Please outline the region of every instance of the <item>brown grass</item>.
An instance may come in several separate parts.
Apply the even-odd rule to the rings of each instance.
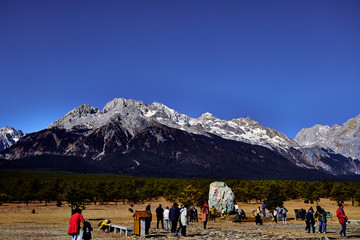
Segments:
[[[70,209],[68,206],[56,207],[53,202],[48,206],[38,203],[31,203],[27,206],[21,203],[17,204],[9,204],[5,203],[0,208],[0,239],[6,240],[21,239],[71,239],[67,234]],[[286,225],[269,222],[265,222],[263,226],[257,226],[252,222],[248,222],[240,224],[233,223],[230,216],[226,219],[219,219],[215,222],[208,222],[208,230],[203,230],[201,223],[192,223],[188,228],[188,239],[215,239],[226,238],[230,239],[235,238],[254,239],[302,237],[309,237],[304,231],[305,224],[301,221],[294,221],[294,209],[303,208],[307,210],[310,206],[316,207],[316,204],[305,204],[299,200],[293,200],[285,203],[285,207],[289,210],[288,215],[289,223]],[[126,237],[112,234],[102,234],[97,227],[98,219],[111,219],[112,222],[132,227],[133,223],[132,213],[128,210],[130,205],[120,203],[116,205],[113,203],[109,205],[86,205],[83,215],[86,220],[90,220],[94,229],[93,234],[93,239],[123,239]],[[135,205],[133,210],[144,210],[146,205],[150,204],[153,214],[160,203],[165,207],[172,204],[162,199]],[[360,207],[356,206],[352,206],[350,202],[345,202],[345,211],[350,219],[360,219]],[[155,216],[153,218],[151,233],[150,237],[154,239],[161,238],[174,238],[164,231],[155,229],[156,225]],[[335,216],[333,220],[328,222],[328,232],[327,236],[331,239],[336,239],[339,225]],[[348,234],[351,239],[355,239],[360,238],[360,226],[352,222],[348,227]],[[334,215],[337,208],[336,203],[327,199],[320,199],[322,200],[318,203],[328,211],[331,211]],[[239,204],[239,207],[244,209],[248,215],[260,205],[254,202],[247,204]],[[321,234],[316,234],[311,237],[320,236],[324,236]],[[35,208],[36,214],[30,212]]]

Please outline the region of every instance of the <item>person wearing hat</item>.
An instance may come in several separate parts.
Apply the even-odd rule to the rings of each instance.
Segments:
[[[205,203],[202,210],[202,220],[204,228],[205,230],[206,228],[207,223],[208,219],[208,216],[209,212],[208,205],[206,204],[207,206],[205,206]]]
[[[183,205],[181,205],[179,220],[180,225],[178,229],[175,234],[176,236],[179,232],[180,234],[180,236],[186,236],[186,226],[189,225],[188,219],[188,215],[187,208]]]
[[[109,233],[109,228],[108,223],[112,222],[111,221],[106,219],[107,220],[105,220],[100,224],[99,228],[103,234],[104,232],[105,234],[105,230],[107,230]]]

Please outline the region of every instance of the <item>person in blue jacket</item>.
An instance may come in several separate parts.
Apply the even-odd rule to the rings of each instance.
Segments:
[[[286,214],[288,210],[283,206],[282,206],[280,210],[280,214],[283,222],[283,224],[287,224],[287,214]]]

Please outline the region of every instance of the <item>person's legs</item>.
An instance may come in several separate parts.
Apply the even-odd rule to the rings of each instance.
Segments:
[[[77,240],[77,234],[72,234],[71,237],[72,235],[72,240]]]
[[[165,219],[165,224],[166,230],[170,230],[170,220],[169,219]]]
[[[186,236],[186,226],[183,226],[181,231],[181,235],[184,236]]]
[[[315,232],[315,223],[313,222],[311,223],[312,231],[314,234]]]
[[[176,232],[177,222],[177,220],[173,220],[171,224],[171,232],[174,233]]]
[[[160,219],[158,217],[157,219],[157,230],[159,227],[159,223]]]
[[[161,222],[162,229],[164,229],[164,222],[162,217]]]
[[[323,227],[322,232],[325,233],[326,233],[326,224],[328,223],[325,222],[321,222],[323,223]]]
[[[340,236],[342,234],[345,238],[346,236],[346,222],[342,222],[344,223],[341,223],[342,228],[340,232]]]
[[[180,220],[179,222],[179,228],[176,230],[175,235],[176,235],[181,232],[179,231],[181,230],[183,226],[182,225]]]
[[[309,234],[310,230],[310,225],[309,221],[305,221],[306,225],[305,232],[308,232]]]
[[[204,226],[204,229],[206,229],[207,221],[205,221],[203,222]]]

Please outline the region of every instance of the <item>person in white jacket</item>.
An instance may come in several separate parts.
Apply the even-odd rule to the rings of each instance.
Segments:
[[[176,232],[175,235],[176,235],[180,232],[180,236],[186,236],[186,226],[189,225],[188,217],[188,213],[187,208],[183,205],[182,204],[180,211],[180,216],[179,218],[180,222],[180,226]],[[181,232],[179,231],[181,230]]]
[[[165,226],[166,224],[165,228],[166,227],[165,229],[168,231],[170,231],[171,227],[169,215],[170,209],[169,211],[169,207],[165,207],[167,208],[165,209],[163,215],[164,213]]]

